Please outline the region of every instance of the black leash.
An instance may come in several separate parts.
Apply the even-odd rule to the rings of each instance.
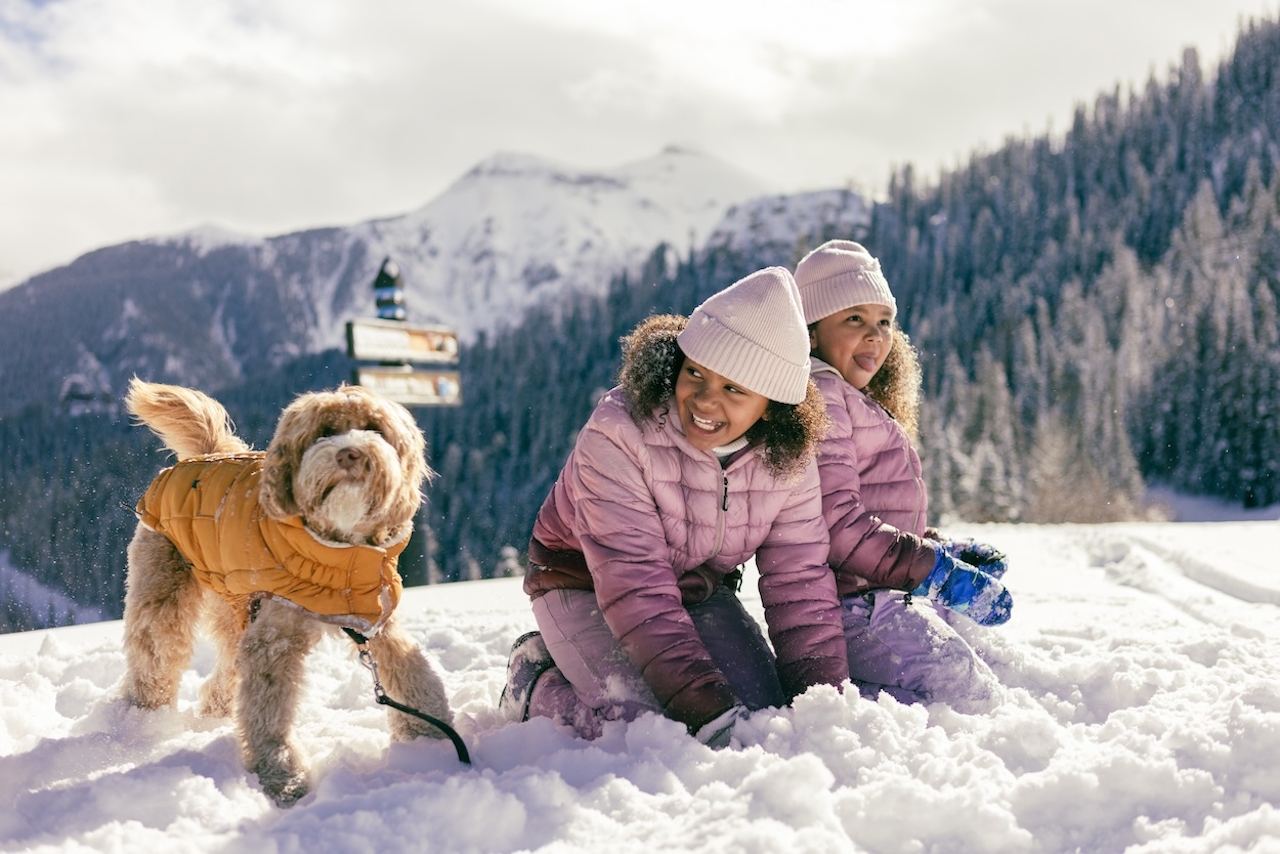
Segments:
[[[447,723],[396,701],[387,696],[378,676],[376,664],[367,646],[367,638],[350,628],[343,627],[343,631],[357,644],[361,664],[371,671],[374,683],[374,692],[377,703],[388,706],[396,710],[423,720],[440,730],[452,741],[460,761],[465,764],[471,764],[468,750],[458,733]]]

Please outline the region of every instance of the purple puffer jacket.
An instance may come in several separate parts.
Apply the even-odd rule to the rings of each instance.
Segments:
[[[794,484],[775,480],[754,450],[741,451],[723,470],[716,455],[689,445],[676,414],[674,400],[638,428],[629,415],[622,390],[614,389],[599,402],[535,521],[524,590],[534,598],[556,588],[594,589],[606,622],[669,715],[695,729],[738,701],[704,646],[685,607],[706,599],[728,574],[755,555],[768,632],[777,655],[778,676],[791,698],[819,682],[838,686],[848,677],[847,661],[833,576],[826,562],[827,544],[816,465],[812,461]]]
[[[822,504],[830,538],[829,565],[834,568],[840,597],[879,588],[913,590],[929,575],[938,553],[922,539],[927,523],[927,496],[920,459],[905,431],[880,404],[845,380],[834,367],[813,356],[810,375],[825,399],[831,426],[818,451],[818,461],[822,490]]]

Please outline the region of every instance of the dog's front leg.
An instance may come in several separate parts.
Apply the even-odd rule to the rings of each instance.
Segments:
[[[289,806],[309,791],[309,777],[305,759],[294,744],[291,735],[301,688],[305,657],[319,638],[319,624],[296,611],[265,599],[242,639],[237,660],[239,680],[236,716],[247,769],[258,776],[264,792],[279,806]]]
[[[390,698],[452,725],[453,721],[443,682],[412,638],[400,628],[393,616],[378,635],[369,640],[370,652],[378,666],[378,673]],[[421,736],[444,738],[444,733],[426,721],[389,708],[389,723],[393,737],[400,741],[407,741]]]

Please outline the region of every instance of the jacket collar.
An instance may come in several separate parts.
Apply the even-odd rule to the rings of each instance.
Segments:
[[[398,540],[384,547],[362,544],[348,544],[324,539],[307,527],[299,514],[274,521],[289,533],[290,543],[301,553],[314,560],[321,561],[332,561],[336,554],[350,555],[352,550],[377,554],[379,561],[385,558],[396,559],[406,549],[411,533],[411,529]]]
[[[829,372],[841,377],[839,372],[833,366],[816,356],[810,355],[810,372],[811,376],[816,373]]]

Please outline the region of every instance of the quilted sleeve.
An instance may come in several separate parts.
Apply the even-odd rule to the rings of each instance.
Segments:
[[[821,516],[821,493],[816,465],[811,462],[801,481],[795,485],[756,555],[760,591],[768,631],[776,653],[779,678],[790,698],[817,684],[840,685],[848,676],[848,664],[834,575],[827,563],[827,532]]]
[[[859,474],[859,450],[854,423],[847,402],[838,385],[842,380],[821,375],[818,385],[825,399],[831,426],[819,448],[817,462],[821,485],[821,514],[828,528],[830,543],[828,562],[836,571],[838,585],[842,594],[870,586],[909,590],[918,585],[931,569],[935,558],[934,551],[919,538],[885,523],[864,505]]]

